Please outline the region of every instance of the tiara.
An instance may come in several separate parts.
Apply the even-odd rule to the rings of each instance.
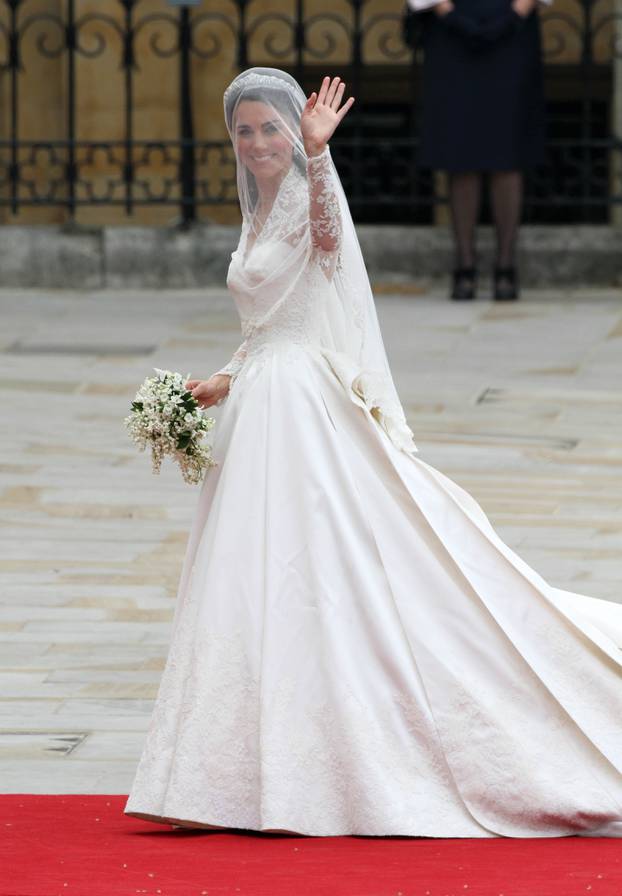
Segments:
[[[277,89],[285,89],[291,93],[296,99],[300,97],[301,88],[284,79],[278,77],[257,72],[252,71],[247,74],[243,73],[237,76],[224,92],[223,97],[225,104],[233,96],[241,91],[244,87],[267,87]]]

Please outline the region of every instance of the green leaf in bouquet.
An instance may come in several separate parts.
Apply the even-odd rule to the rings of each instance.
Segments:
[[[179,450],[185,449],[189,444],[193,435],[189,431],[185,431],[179,434],[176,446]]]
[[[138,411],[142,411],[144,409],[144,405],[142,401],[132,401],[131,404],[132,410]]]

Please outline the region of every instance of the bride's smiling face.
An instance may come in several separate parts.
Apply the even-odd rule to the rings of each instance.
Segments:
[[[260,101],[250,100],[241,100],[235,114],[235,140],[239,159],[259,181],[272,179],[287,172],[292,164],[293,148],[292,141],[284,131],[284,122],[278,112],[272,107]]]

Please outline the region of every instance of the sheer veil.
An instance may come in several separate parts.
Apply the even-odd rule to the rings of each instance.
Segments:
[[[315,252],[323,272],[318,312],[321,317],[321,350],[341,384],[354,402],[365,406],[397,447],[410,455],[417,450],[394,384],[380,328],[370,284],[346,197],[328,147],[321,157],[307,158],[300,130],[300,120],[307,98],[298,83],[288,73],[272,68],[250,68],[236,77],[224,93],[225,118],[236,156],[238,191],[243,223],[238,251],[244,256],[250,247],[270,249],[270,268],[258,279],[257,270],[249,271],[246,288],[258,298],[242,317],[242,332],[248,340],[271,323],[296,289]],[[235,125],[236,111],[241,100],[258,101],[271,107],[271,125],[286,139],[291,155],[291,163],[281,181],[267,217],[262,222],[258,207],[258,195],[253,176],[241,159],[238,133]],[[324,252],[314,248],[311,231],[313,226],[337,238],[337,250]],[[314,177],[322,184],[314,199],[321,204],[321,214],[312,222],[310,212],[310,180]]]

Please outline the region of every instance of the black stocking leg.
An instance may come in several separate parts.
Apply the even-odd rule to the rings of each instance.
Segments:
[[[482,177],[479,172],[449,173],[449,193],[451,214],[456,250],[456,264],[458,268],[470,268],[475,266],[475,233],[481,205]]]
[[[450,173],[449,180],[449,195],[456,254],[456,259],[451,299],[471,299],[475,297],[476,277],[475,238],[481,203],[482,177],[479,172]]]
[[[491,172],[490,187],[491,204],[497,239],[497,253],[495,287],[495,298],[517,298],[515,264],[516,243],[522,212],[523,188],[523,174],[519,171]]]

